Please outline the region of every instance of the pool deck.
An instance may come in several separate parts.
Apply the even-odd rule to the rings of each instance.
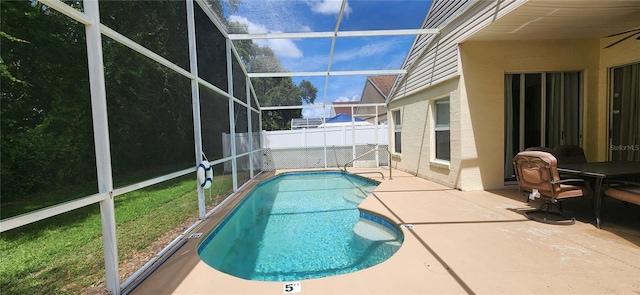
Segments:
[[[299,281],[301,294],[640,294],[640,207],[606,199],[603,209],[602,229],[596,228],[590,197],[564,202],[565,213],[575,216],[577,222],[572,225],[552,225],[529,220],[524,215],[524,211],[537,207],[541,201],[527,203],[516,188],[490,191],[460,191],[393,169],[393,180],[388,179],[389,170],[381,169],[386,179],[382,180],[379,174],[362,175],[382,182],[361,204],[360,209],[383,215],[396,224],[412,224],[412,229],[401,226],[405,242],[395,255],[381,264],[353,273],[324,278]],[[240,279],[217,271],[199,260],[195,249],[202,238],[191,238],[133,290],[123,290],[130,294],[284,294],[284,282],[263,282]],[[193,232],[207,233],[238,200],[215,212]],[[350,172],[373,170],[348,168]]]

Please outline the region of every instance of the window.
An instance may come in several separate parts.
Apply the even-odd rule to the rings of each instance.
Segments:
[[[443,160],[450,161],[450,100],[447,96],[447,98],[437,100],[435,103],[435,158],[439,160]]]
[[[392,112],[392,114],[394,122],[394,152],[397,153],[401,153],[401,140],[402,120],[400,110],[396,110]]]

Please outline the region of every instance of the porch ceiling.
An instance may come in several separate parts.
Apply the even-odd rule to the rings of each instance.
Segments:
[[[640,27],[640,1],[628,0],[545,0],[543,1],[528,1],[513,11],[495,21],[468,39],[474,41],[503,40],[569,39],[580,39],[601,38]],[[622,39],[627,35],[621,35]]]

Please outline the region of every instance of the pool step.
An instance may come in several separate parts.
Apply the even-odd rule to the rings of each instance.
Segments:
[[[343,198],[348,201],[352,203],[358,204],[362,202],[367,196],[360,189],[356,188],[352,190],[344,193],[343,194]]]
[[[356,235],[362,238],[373,241],[383,242],[391,245],[400,246],[401,244],[396,235],[391,230],[386,228],[382,225],[378,223],[365,219],[360,219],[355,225],[353,230]]]

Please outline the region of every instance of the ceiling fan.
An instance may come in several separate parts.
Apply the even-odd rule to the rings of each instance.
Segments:
[[[604,49],[609,48],[626,40],[637,35],[636,40],[640,40],[640,28],[635,28],[637,29],[634,29],[618,33],[603,37],[606,38],[613,37],[622,35],[629,34],[623,38],[605,47],[604,48]]]

